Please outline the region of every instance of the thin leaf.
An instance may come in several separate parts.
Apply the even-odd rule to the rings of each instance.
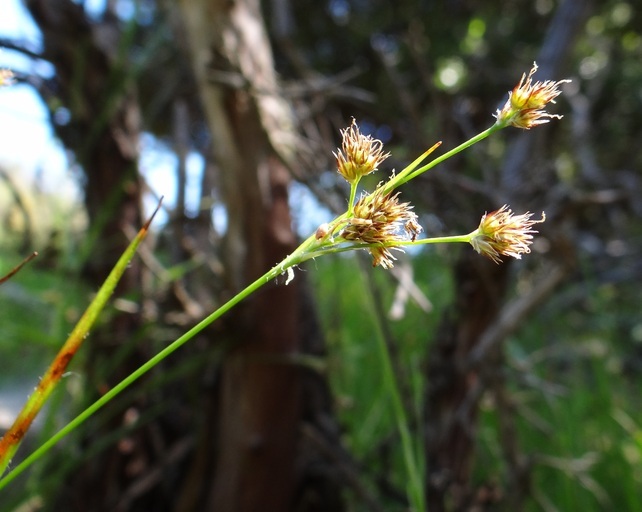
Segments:
[[[98,316],[105,306],[129,264],[142,240],[146,237],[149,227],[161,204],[160,202],[149,219],[144,225],[122,255],[116,264],[64,344],[41,379],[33,394],[30,396],[11,427],[0,440],[0,476],[5,472],[12,458],[38,413],[59,382],[66,369],[88,335]],[[6,478],[0,481],[0,489],[7,483]],[[12,272],[17,272],[20,266]]]

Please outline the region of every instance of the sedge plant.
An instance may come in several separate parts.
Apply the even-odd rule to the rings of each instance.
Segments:
[[[181,347],[202,330],[268,282],[282,275],[286,275],[286,286],[294,277],[294,268],[311,259],[326,255],[361,249],[370,251],[373,266],[389,269],[395,265],[394,251],[403,251],[404,247],[449,243],[469,243],[475,251],[497,263],[501,263],[503,257],[519,258],[528,253],[535,233],[534,225],[545,220],[544,213],[540,219],[532,219],[532,213],[514,214],[506,204],[496,211],[483,215],[477,228],[464,235],[421,238],[422,229],[411,205],[401,201],[399,187],[476,143],[509,126],[527,130],[563,116],[548,113],[545,109],[561,92],[561,85],[569,80],[533,82],[533,76],[537,69],[536,63],[509,94],[505,105],[494,114],[494,124],[462,144],[427,162],[427,158],[442,144],[435,144],[400,172],[379,183],[372,192],[364,192],[357,198],[360,179],[376,171],[389,154],[384,151],[382,142],[362,133],[354,119],[350,126],[341,131],[342,145],[335,154],[338,173],[348,182],[350,189],[347,211],[328,222],[323,224],[282,261],[269,270],[103,395],[0,480],[0,491],[60,440],[157,364]],[[413,442],[387,347],[382,340],[378,345],[382,363],[383,381],[391,398],[392,410],[399,433],[407,479],[407,495],[413,512],[425,512],[424,482],[418,451]]]

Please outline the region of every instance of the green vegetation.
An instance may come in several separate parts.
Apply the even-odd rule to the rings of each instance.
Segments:
[[[636,359],[631,355],[639,350],[641,341],[631,344],[640,328],[638,306],[631,297],[616,296],[612,284],[592,286],[555,299],[529,320],[508,342],[506,376],[509,381],[517,428],[517,437],[521,452],[531,466],[533,499],[527,502],[526,511],[553,510],[638,510],[642,508],[642,406],[639,376],[635,372]],[[394,440],[394,423],[378,370],[374,337],[378,335],[376,313],[372,311],[371,298],[362,292],[373,286],[384,310],[391,305],[397,283],[381,273],[370,274],[353,258],[320,259],[311,273],[328,343],[328,372],[337,401],[337,411],[345,428],[345,442],[365,469],[363,478],[372,487],[394,467],[393,475],[403,475],[398,443]],[[409,299],[403,320],[391,322],[392,333],[402,367],[401,382],[408,386],[417,405],[417,418],[421,417],[421,398],[425,382],[421,366],[430,354],[430,342],[444,307],[450,303],[452,292],[448,266],[441,255],[430,252],[412,257],[415,279],[435,308],[428,315]],[[478,485],[504,481],[508,469],[503,465],[497,406],[491,399],[482,401],[474,479]],[[353,284],[338,296],[332,292],[348,280]],[[349,510],[362,510],[356,497]],[[393,483],[403,490],[403,481],[398,478]]]

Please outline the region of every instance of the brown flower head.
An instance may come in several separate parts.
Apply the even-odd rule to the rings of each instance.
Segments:
[[[503,108],[495,114],[498,122],[524,129],[529,129],[535,126],[549,122],[551,118],[562,119],[561,115],[548,114],[544,109],[548,103],[555,103],[555,98],[561,94],[560,85],[572,81],[567,79],[558,81],[532,82],[532,78],[538,67],[534,61],[533,66],[528,75],[523,74],[519,84],[509,93],[509,97]]]
[[[359,129],[354,118],[351,126],[341,131],[342,137],[342,149],[337,149],[337,153],[333,153],[336,159],[338,171],[349,183],[353,183],[362,177],[375,171],[378,167],[390,154],[383,152],[383,143],[379,140],[362,134]]]
[[[359,241],[368,244],[387,244],[368,248],[373,256],[373,266],[380,265],[387,269],[392,268],[395,259],[390,249],[403,250],[393,245],[387,245],[409,239],[414,240],[422,229],[417,221],[417,217],[409,203],[399,203],[398,198],[399,194],[383,193],[381,189],[377,189],[371,196],[362,196],[354,206],[354,215],[340,235],[346,240]]]
[[[520,260],[522,254],[531,252],[529,247],[533,238],[532,234],[538,232],[532,229],[533,224],[544,222],[545,214],[538,220],[531,220],[532,214],[528,212],[520,215],[513,215],[508,206],[504,205],[498,210],[483,216],[478,228],[469,242],[476,251],[497,263],[501,262],[500,256],[510,256]]]

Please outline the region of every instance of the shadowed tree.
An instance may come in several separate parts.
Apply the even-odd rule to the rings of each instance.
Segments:
[[[70,510],[286,510],[298,503],[324,508],[321,493],[310,502],[311,490],[317,485],[338,510],[337,494],[318,477],[312,485],[305,475],[308,461],[322,459],[300,432],[304,417],[312,429],[316,416],[330,413],[325,384],[300,365],[296,356],[304,350],[322,351],[309,303],[299,278],[289,285],[270,283],[227,317],[223,325],[209,331],[200,341],[213,345],[229,344],[206,398],[196,401],[204,410],[190,410],[174,381],[164,393],[157,389],[141,397],[137,389],[128,394],[126,410],[116,404],[104,429],[91,433],[85,441],[88,447],[110,431],[136,424],[136,417],[155,406],[167,411],[155,416],[154,423],[134,428],[113,447],[96,454],[72,471],[59,493],[59,504]],[[230,297],[280,260],[296,246],[288,204],[289,165],[293,165],[295,129],[289,105],[279,97],[274,65],[258,2],[246,0],[235,2],[188,2],[168,8],[177,17],[174,30],[184,38],[195,78],[184,81],[196,85],[189,107],[175,110],[178,116],[192,115],[206,125],[211,137],[212,163],[203,181],[208,184],[214,167],[228,218],[225,236],[216,250],[225,270],[186,276],[179,299],[186,305],[185,295]],[[66,0],[47,2],[33,1],[27,5],[43,33],[43,57],[53,63],[57,74],[42,91],[70,110],[70,122],[55,128],[84,169],[86,203],[95,240],[86,268],[94,287],[101,283],[127,242],[125,231],[140,225],[140,182],[137,171],[138,139],[142,127],[135,87],[163,97],[132,64],[125,43],[142,36],[130,26],[126,29],[108,9],[100,22],[90,23],[81,6]],[[107,326],[94,332],[88,347],[96,387],[112,385],[153,354],[142,333],[140,313],[115,313]],[[173,233],[190,232],[198,247],[206,249],[208,232],[201,216],[192,223],[179,210]],[[159,298],[143,296],[140,262],[134,263],[117,291],[143,302]],[[120,361],[116,370],[106,375],[105,364],[116,356]],[[234,84],[217,81],[218,72],[235,77]],[[181,254],[190,237],[173,241]],[[320,398],[302,404],[303,392]],[[173,69],[167,67],[159,78],[170,77]],[[147,111],[155,98],[143,98]],[[159,69],[149,69],[152,77],[159,77]],[[219,297],[209,297],[209,304],[217,303]],[[198,112],[197,96],[204,112]]]

